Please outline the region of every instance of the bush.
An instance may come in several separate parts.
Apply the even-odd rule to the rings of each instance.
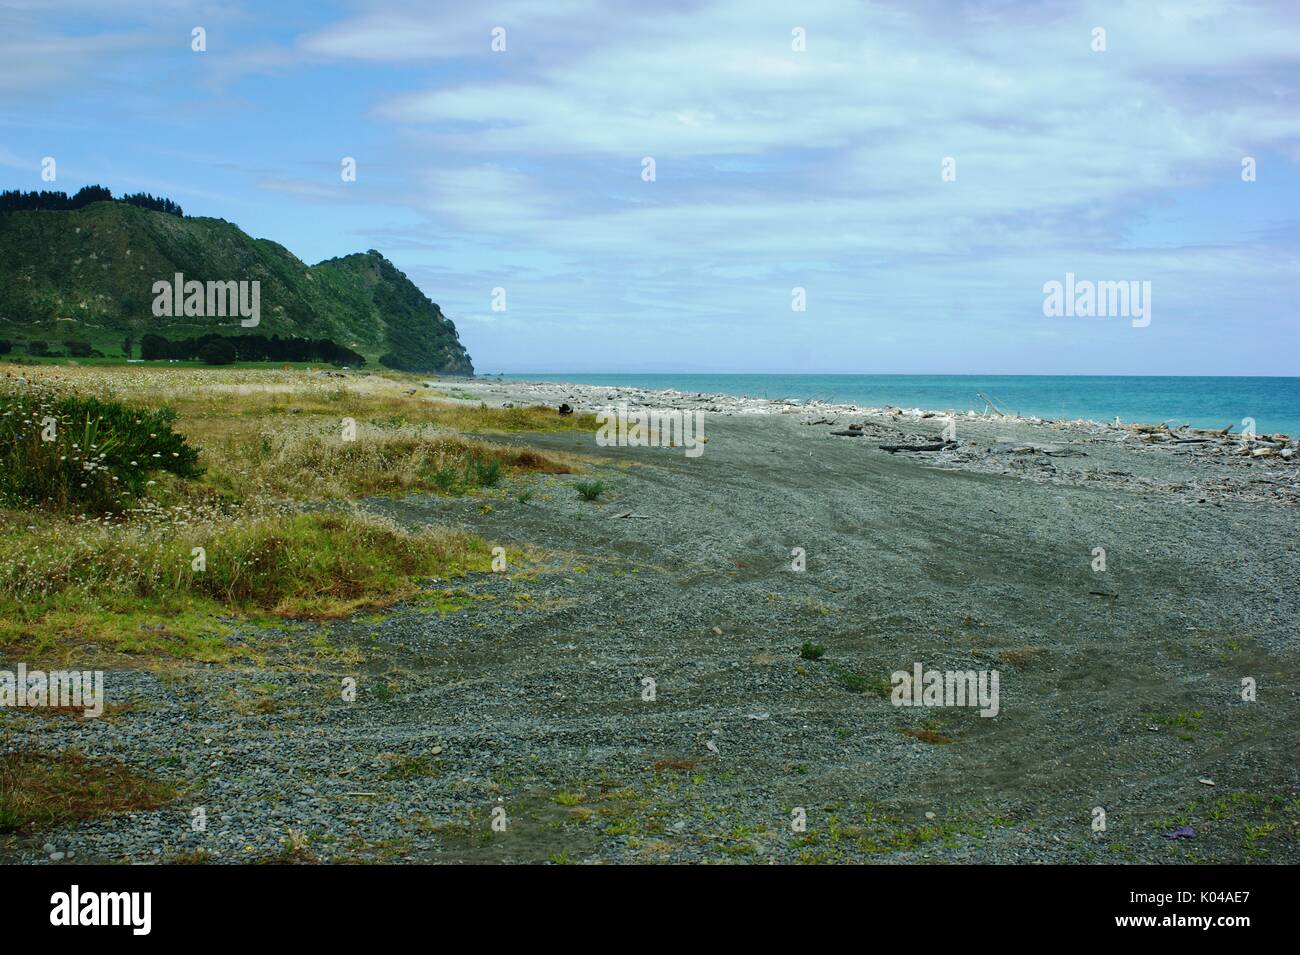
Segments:
[[[129,497],[142,495],[153,472],[160,470],[191,478],[202,474],[197,465],[198,452],[170,428],[176,414],[170,409],[145,410],[127,407],[115,401],[83,396],[42,385],[0,385],[0,503],[45,504],[59,510],[80,509],[96,513],[125,510]]]
[[[236,362],[237,354],[235,346],[230,342],[224,339],[217,339],[206,343],[199,349],[198,354],[199,359],[208,365],[228,365]]]
[[[476,456],[470,459],[472,472],[467,483],[476,484],[483,487],[495,487],[499,485],[502,474],[502,466],[500,460],[485,460]]]
[[[588,501],[593,501],[599,498],[603,494],[606,489],[606,485],[600,481],[595,481],[585,480],[576,482],[574,486],[581,498]]]
[[[12,350],[12,343],[9,341],[0,339],[0,354],[9,354]]]
[[[26,351],[29,356],[39,357],[48,355],[48,343],[42,340],[31,340],[26,343]]]
[[[827,649],[822,645],[805,642],[800,646],[799,655],[802,659],[813,661],[821,659]]]

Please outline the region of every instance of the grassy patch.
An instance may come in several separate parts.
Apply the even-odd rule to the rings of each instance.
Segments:
[[[439,777],[442,773],[441,761],[429,756],[395,756],[389,760],[388,765],[382,775],[382,779],[393,780],[408,780],[418,778]]]
[[[574,487],[581,499],[589,501],[595,501],[608,489],[604,482],[597,480],[582,480],[575,482]]]
[[[78,752],[71,750],[61,754],[13,753],[0,756],[0,831],[41,831],[69,822],[94,818],[119,812],[155,809],[176,798],[176,791],[167,784],[144,776],[115,761],[106,759],[89,760]]]
[[[1158,715],[1153,717],[1154,721],[1158,724],[1174,731],[1181,741],[1191,741],[1195,739],[1195,734],[1201,727],[1200,721],[1203,717],[1203,711],[1196,710],[1187,712],[1181,712],[1170,715]]]
[[[37,505],[51,510],[98,514],[125,511],[145,490],[152,474],[160,470],[191,478],[198,477],[197,451],[171,429],[176,414],[168,408],[155,410],[129,407],[112,399],[83,395],[41,382],[27,383],[7,380],[0,384],[0,503],[11,505]]]
[[[900,728],[901,733],[924,743],[936,745],[946,745],[954,743],[954,739],[939,732],[940,726],[936,721],[927,721],[919,727],[911,728]]]
[[[1038,648],[1028,647],[1011,648],[1003,650],[998,654],[998,660],[1002,665],[1023,668],[1029,666],[1039,654]]]
[[[360,496],[415,492],[458,494],[499,485],[506,473],[571,473],[578,465],[567,457],[523,447],[493,444],[460,436],[437,433],[359,434],[355,440],[344,441],[341,430],[305,432],[301,429],[257,430],[238,427],[206,441],[203,458],[211,484],[225,494],[242,499],[252,495],[301,500],[351,499]]]
[[[0,647],[49,654],[62,642],[90,643],[127,653],[149,652],[212,661],[228,659],[233,652],[223,639],[232,627],[221,616],[337,618],[368,607],[380,607],[420,593],[423,579],[490,569],[490,549],[481,539],[458,531],[434,530],[415,534],[374,518],[350,514],[317,512],[163,528],[103,526],[98,524],[30,526],[25,515],[0,515]],[[206,566],[196,570],[195,548],[203,547]]]

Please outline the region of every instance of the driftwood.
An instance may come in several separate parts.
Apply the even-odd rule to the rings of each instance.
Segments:
[[[840,436],[859,437],[863,436],[865,432],[861,430],[838,430],[829,432],[832,435]]]
[[[956,442],[947,441],[937,443],[921,445],[878,445],[880,449],[892,454],[898,452],[926,452],[943,450],[952,447],[957,447]]]

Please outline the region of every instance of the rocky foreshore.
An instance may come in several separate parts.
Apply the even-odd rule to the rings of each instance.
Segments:
[[[482,378],[456,382],[458,389],[491,405],[533,404],[570,405],[578,411],[595,412],[624,403],[630,408],[671,409],[725,416],[772,415],[796,416],[801,423],[844,441],[861,436],[863,445],[876,451],[882,445],[913,454],[933,466],[1013,475],[1034,480],[1137,487],[1176,493],[1199,505],[1228,498],[1300,505],[1300,440],[1285,434],[1243,434],[1231,425],[1215,430],[1133,422],[1056,419],[986,412],[856,405],[815,400],[784,399],[558,382]],[[1142,463],[1150,455],[1169,456],[1185,466],[1185,475],[1176,480],[1148,473]],[[943,440],[946,425],[953,440]]]

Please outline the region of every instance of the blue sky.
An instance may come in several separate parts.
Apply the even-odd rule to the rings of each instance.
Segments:
[[[1120,2],[848,2],[512,0],[468,3],[0,2],[0,187],[76,189],[89,182],[171,196],[191,214],[224,217],[312,262],[373,247],[386,254],[454,319],[479,371],[631,371],[1295,375],[1300,338],[1300,5],[1219,0]],[[1082,279],[1151,281],[1152,322],[1043,316],[1043,285],[1070,272]],[[57,183],[40,181],[44,156],[57,159]],[[357,181],[341,181],[340,160],[355,157]],[[791,311],[793,287],[806,288],[807,311]],[[1255,158],[1257,181],[1242,181],[1242,157]],[[192,28],[206,29],[206,52],[191,50]],[[506,288],[506,311],[491,310],[493,288]],[[506,51],[491,50],[493,27],[505,28]],[[642,158],[655,158],[656,181],[642,181]],[[1093,28],[1105,28],[1106,51],[1093,51]],[[956,180],[942,180],[944,158],[955,159]],[[793,29],[805,30],[806,50],[792,50]]]

